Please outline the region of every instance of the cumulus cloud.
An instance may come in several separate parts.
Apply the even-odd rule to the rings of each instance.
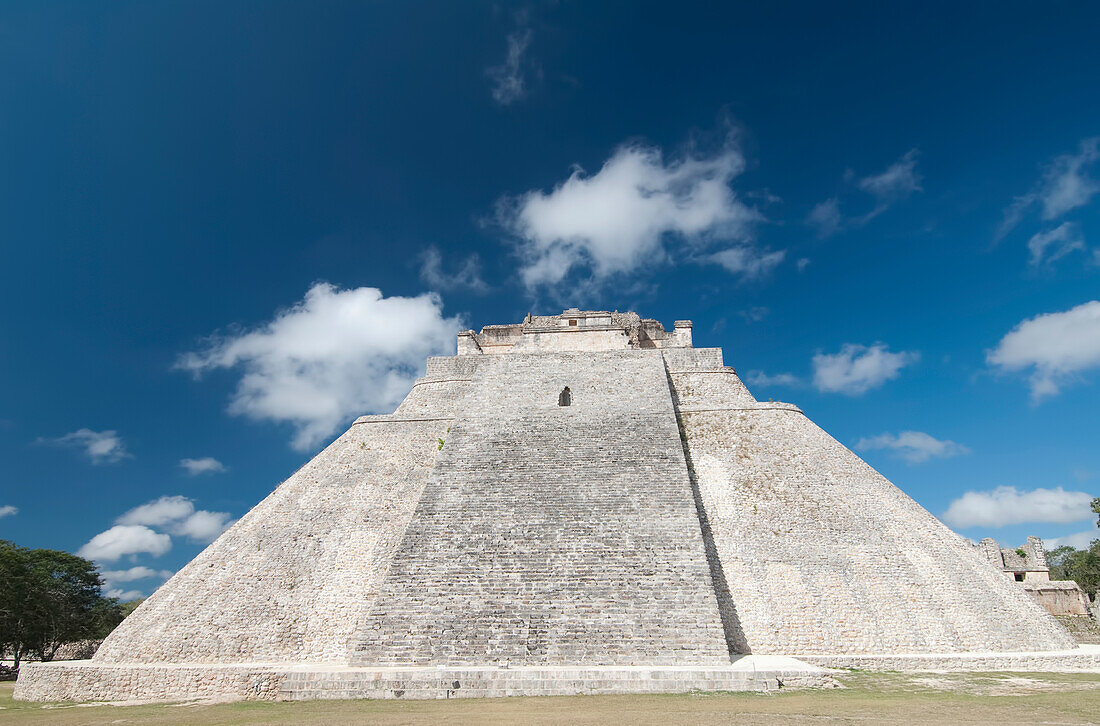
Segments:
[[[100,561],[114,561],[125,555],[150,554],[156,557],[168,551],[172,545],[172,536],[185,536],[196,542],[205,544],[211,542],[235,522],[229,513],[196,510],[192,500],[182,495],[161,497],[131,509],[116,519],[113,527],[95,536],[78,551],[81,556]],[[102,573],[119,583],[156,575],[166,577],[172,573],[139,566],[123,570],[114,570]]]
[[[171,532],[177,535],[186,536],[195,542],[210,543],[235,522],[229,513],[199,510],[172,525]]]
[[[1069,546],[1079,550],[1085,550],[1090,548],[1091,544],[1094,540],[1100,539],[1100,531],[1094,528],[1093,529],[1053,538],[1044,538],[1043,542],[1045,549],[1049,551],[1062,546]]]
[[[492,82],[492,97],[500,105],[507,106],[523,98],[527,92],[523,66],[524,55],[530,43],[532,35],[530,28],[521,28],[507,35],[507,54],[503,64],[486,69],[486,74]]]
[[[115,430],[108,430],[97,432],[86,428],[82,428],[76,431],[57,438],[47,439],[38,439],[42,443],[53,444],[73,448],[80,450],[88,457],[92,464],[115,463],[132,456],[126,451],[124,443]]]
[[[772,386],[795,387],[802,385],[802,381],[796,376],[790,373],[780,373],[770,375],[762,371],[749,371],[746,375],[746,381],[750,384],[765,387]]]
[[[195,475],[224,472],[226,468],[221,462],[212,457],[204,457],[196,459],[186,458],[180,460],[179,465],[186,470],[188,474]]]
[[[1030,238],[1028,243],[1029,257],[1029,264],[1033,267],[1038,267],[1044,264],[1052,264],[1076,250],[1085,251],[1085,243],[1076,224],[1070,222],[1066,222],[1051,230],[1037,233]]]
[[[108,587],[113,587],[119,584],[126,583],[138,580],[156,577],[162,579],[166,579],[174,573],[170,570],[157,570],[144,566],[137,566],[122,570],[106,570],[101,572],[101,575]]]
[[[171,547],[170,535],[158,533],[143,525],[116,525],[105,531],[98,534],[76,552],[79,556],[98,561],[114,561],[125,555],[148,553],[155,557],[165,554]]]
[[[963,529],[978,526],[995,528],[1024,523],[1067,523],[1092,518],[1091,495],[1084,492],[1065,491],[1061,486],[1053,489],[1039,488],[1024,492],[1010,486],[1002,486],[988,491],[969,491],[951,502],[943,518],[950,526]]]
[[[597,173],[589,175],[579,168],[550,192],[534,190],[517,197],[503,199],[498,205],[498,221],[517,238],[522,261],[521,278],[528,287],[559,282],[575,267],[587,267],[597,279],[658,264],[666,258],[665,240],[688,244],[687,256],[713,241],[749,242],[751,225],[763,217],[738,199],[729,185],[744,169],[745,159],[730,136],[715,154],[690,154],[667,161],[659,148],[633,142],[619,147]],[[716,257],[704,255],[695,261],[713,262],[750,274],[769,269],[783,257],[780,251],[754,256],[746,252],[728,250]]]
[[[1077,153],[1057,156],[1045,166],[1040,181],[1027,194],[1016,198],[1005,211],[994,238],[1001,239],[1019,224],[1030,210],[1038,208],[1041,219],[1047,221],[1054,220],[1075,209],[1087,204],[1100,189],[1100,183],[1090,174],[1090,168],[1100,157],[1100,137],[1092,137],[1080,142]]]
[[[441,300],[434,292],[414,297],[384,297],[379,289],[366,287],[343,290],[326,283],[314,284],[302,301],[277,313],[272,321],[255,329],[212,338],[204,350],[183,355],[176,366],[198,375],[214,369],[238,369],[242,374],[228,410],[233,414],[293,424],[295,431],[291,446],[302,451],[314,448],[350,418],[368,412],[391,410],[407,393],[429,355],[453,351],[456,332],[463,326],[460,317],[443,317]]]
[[[194,510],[193,502],[188,497],[177,496],[164,496],[131,509],[116,519],[116,524],[129,525],[139,525],[160,526],[188,517]]]
[[[859,395],[898,377],[902,368],[919,360],[919,354],[915,352],[890,352],[886,344],[880,343],[868,346],[846,343],[837,354],[817,353],[812,360],[814,371],[813,381],[816,388],[823,392],[835,392],[850,395]]]
[[[463,289],[482,294],[488,290],[488,286],[482,278],[480,271],[480,260],[477,254],[471,255],[464,260],[455,271],[449,273],[444,271],[441,251],[435,246],[429,246],[420,256],[421,265],[420,274],[421,279],[433,290],[442,291]]]
[[[17,514],[19,510],[17,507],[10,505],[4,505],[0,507],[0,518]]]
[[[129,510],[117,519],[116,523],[122,525],[147,525],[165,529],[173,535],[186,536],[194,541],[204,543],[212,542],[234,522],[229,513],[195,510],[193,500],[176,494],[175,496],[164,496]]]
[[[120,587],[106,590],[106,596],[110,598],[114,598],[120,601],[125,602],[139,599],[144,596],[142,591],[138,590],[122,590]]]
[[[896,435],[885,433],[878,436],[861,438],[856,445],[857,449],[866,451],[875,450],[889,450],[907,462],[913,464],[925,462],[933,458],[945,458],[970,453],[967,447],[950,440],[939,440],[926,433],[917,431],[903,431]]]
[[[1006,371],[1017,371],[1032,369],[1030,380],[1031,395],[1033,403],[1057,394],[1064,385],[1083,372],[1100,366],[1100,301],[1093,300],[1063,312],[1043,314],[1024,320],[1003,337],[994,350],[987,352],[987,363]]]

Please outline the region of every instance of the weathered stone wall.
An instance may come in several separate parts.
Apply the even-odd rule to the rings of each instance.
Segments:
[[[22,666],[19,680],[14,693],[15,700],[52,702],[65,701],[186,700],[210,698],[214,699],[273,700],[277,698],[284,675],[264,666],[249,667],[206,665],[187,666],[165,665],[117,666],[89,661],[74,661],[65,663],[32,663]]]
[[[435,699],[468,697],[541,696],[610,693],[672,693],[694,691],[766,691],[787,688],[836,686],[832,678],[821,668],[787,658],[749,657],[721,666],[683,666],[623,667],[589,666],[514,668],[481,667],[359,668],[284,664],[180,666],[166,665],[104,665],[86,661],[63,663],[33,664],[25,669],[14,692],[15,700],[42,701],[104,700],[108,701],[217,699],[262,700],[348,699]]]
[[[1074,615],[1089,616],[1089,603],[1088,596],[1075,581],[1048,581],[1024,582],[1020,584],[1026,592],[1034,598],[1045,610],[1053,615]]]
[[[756,406],[756,401],[730,367],[687,369],[680,370],[670,369],[669,374],[674,386],[678,411],[693,411],[717,408],[725,409],[738,406]]]
[[[438,452],[438,438],[443,436],[465,383],[429,383],[415,388],[409,409],[425,418],[365,417],[303,467],[151,596],[113,632],[96,653],[95,662],[185,663],[309,661],[345,663],[349,639],[357,630],[379,588]]]
[[[103,641],[102,639],[84,639],[86,640],[75,641],[63,644],[54,655],[53,660],[80,660],[92,658]]]
[[[1072,647],[1072,640],[1047,614],[967,543],[795,409],[781,404],[763,404],[747,409],[739,396],[721,411],[696,390],[698,377],[687,376],[691,386],[678,396],[690,457],[733,602],[749,648],[755,653],[815,654],[945,652],[972,650],[1043,650]],[[688,404],[703,400],[708,411]],[[678,375],[671,376],[679,393]]]
[[[532,664],[717,663],[729,660],[662,359],[658,351],[486,356],[479,366],[389,573],[351,662],[363,664]],[[572,391],[572,406],[558,406],[559,394],[566,385]]]

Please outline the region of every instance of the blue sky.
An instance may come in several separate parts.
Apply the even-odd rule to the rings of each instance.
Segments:
[[[116,594],[146,594],[362,413],[392,411],[427,353],[453,351],[453,332],[575,306],[636,311],[663,321],[694,319],[696,345],[721,347],[759,399],[789,400],[960,533],[1018,544],[1029,533],[1083,543],[1095,532],[1085,502],[1100,491],[1100,83],[1099,9],[1086,3],[857,4],[723,3],[252,3],[220,2],[7,2],[0,9],[0,246],[0,457],[0,536],[25,545],[80,550],[100,561]]]

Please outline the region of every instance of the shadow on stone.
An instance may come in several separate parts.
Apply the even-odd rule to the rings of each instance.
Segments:
[[[666,373],[677,419],[678,429],[705,548],[713,586],[717,601],[727,647],[732,661],[751,652],[740,622],[717,549],[697,480],[684,425],[680,414],[678,398],[666,366]]]

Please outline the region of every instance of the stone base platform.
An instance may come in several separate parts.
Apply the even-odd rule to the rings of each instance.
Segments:
[[[901,654],[879,655],[837,655],[833,656],[815,655],[797,656],[800,660],[827,668],[856,668],[864,670],[913,672],[930,671],[992,671],[1041,672],[1100,672],[1100,645],[1083,644],[1071,650],[1039,652],[961,653]]]
[[[836,684],[825,669],[783,656],[744,656],[727,666],[650,666],[478,667],[352,668],[347,666],[315,664],[184,664],[178,665],[102,664],[91,661],[32,663],[23,665],[13,697],[21,701],[178,701],[200,699],[271,700],[354,699],[436,699],[466,697],[483,697],[666,693],[701,691],[773,691],[782,688],[830,687]]]

